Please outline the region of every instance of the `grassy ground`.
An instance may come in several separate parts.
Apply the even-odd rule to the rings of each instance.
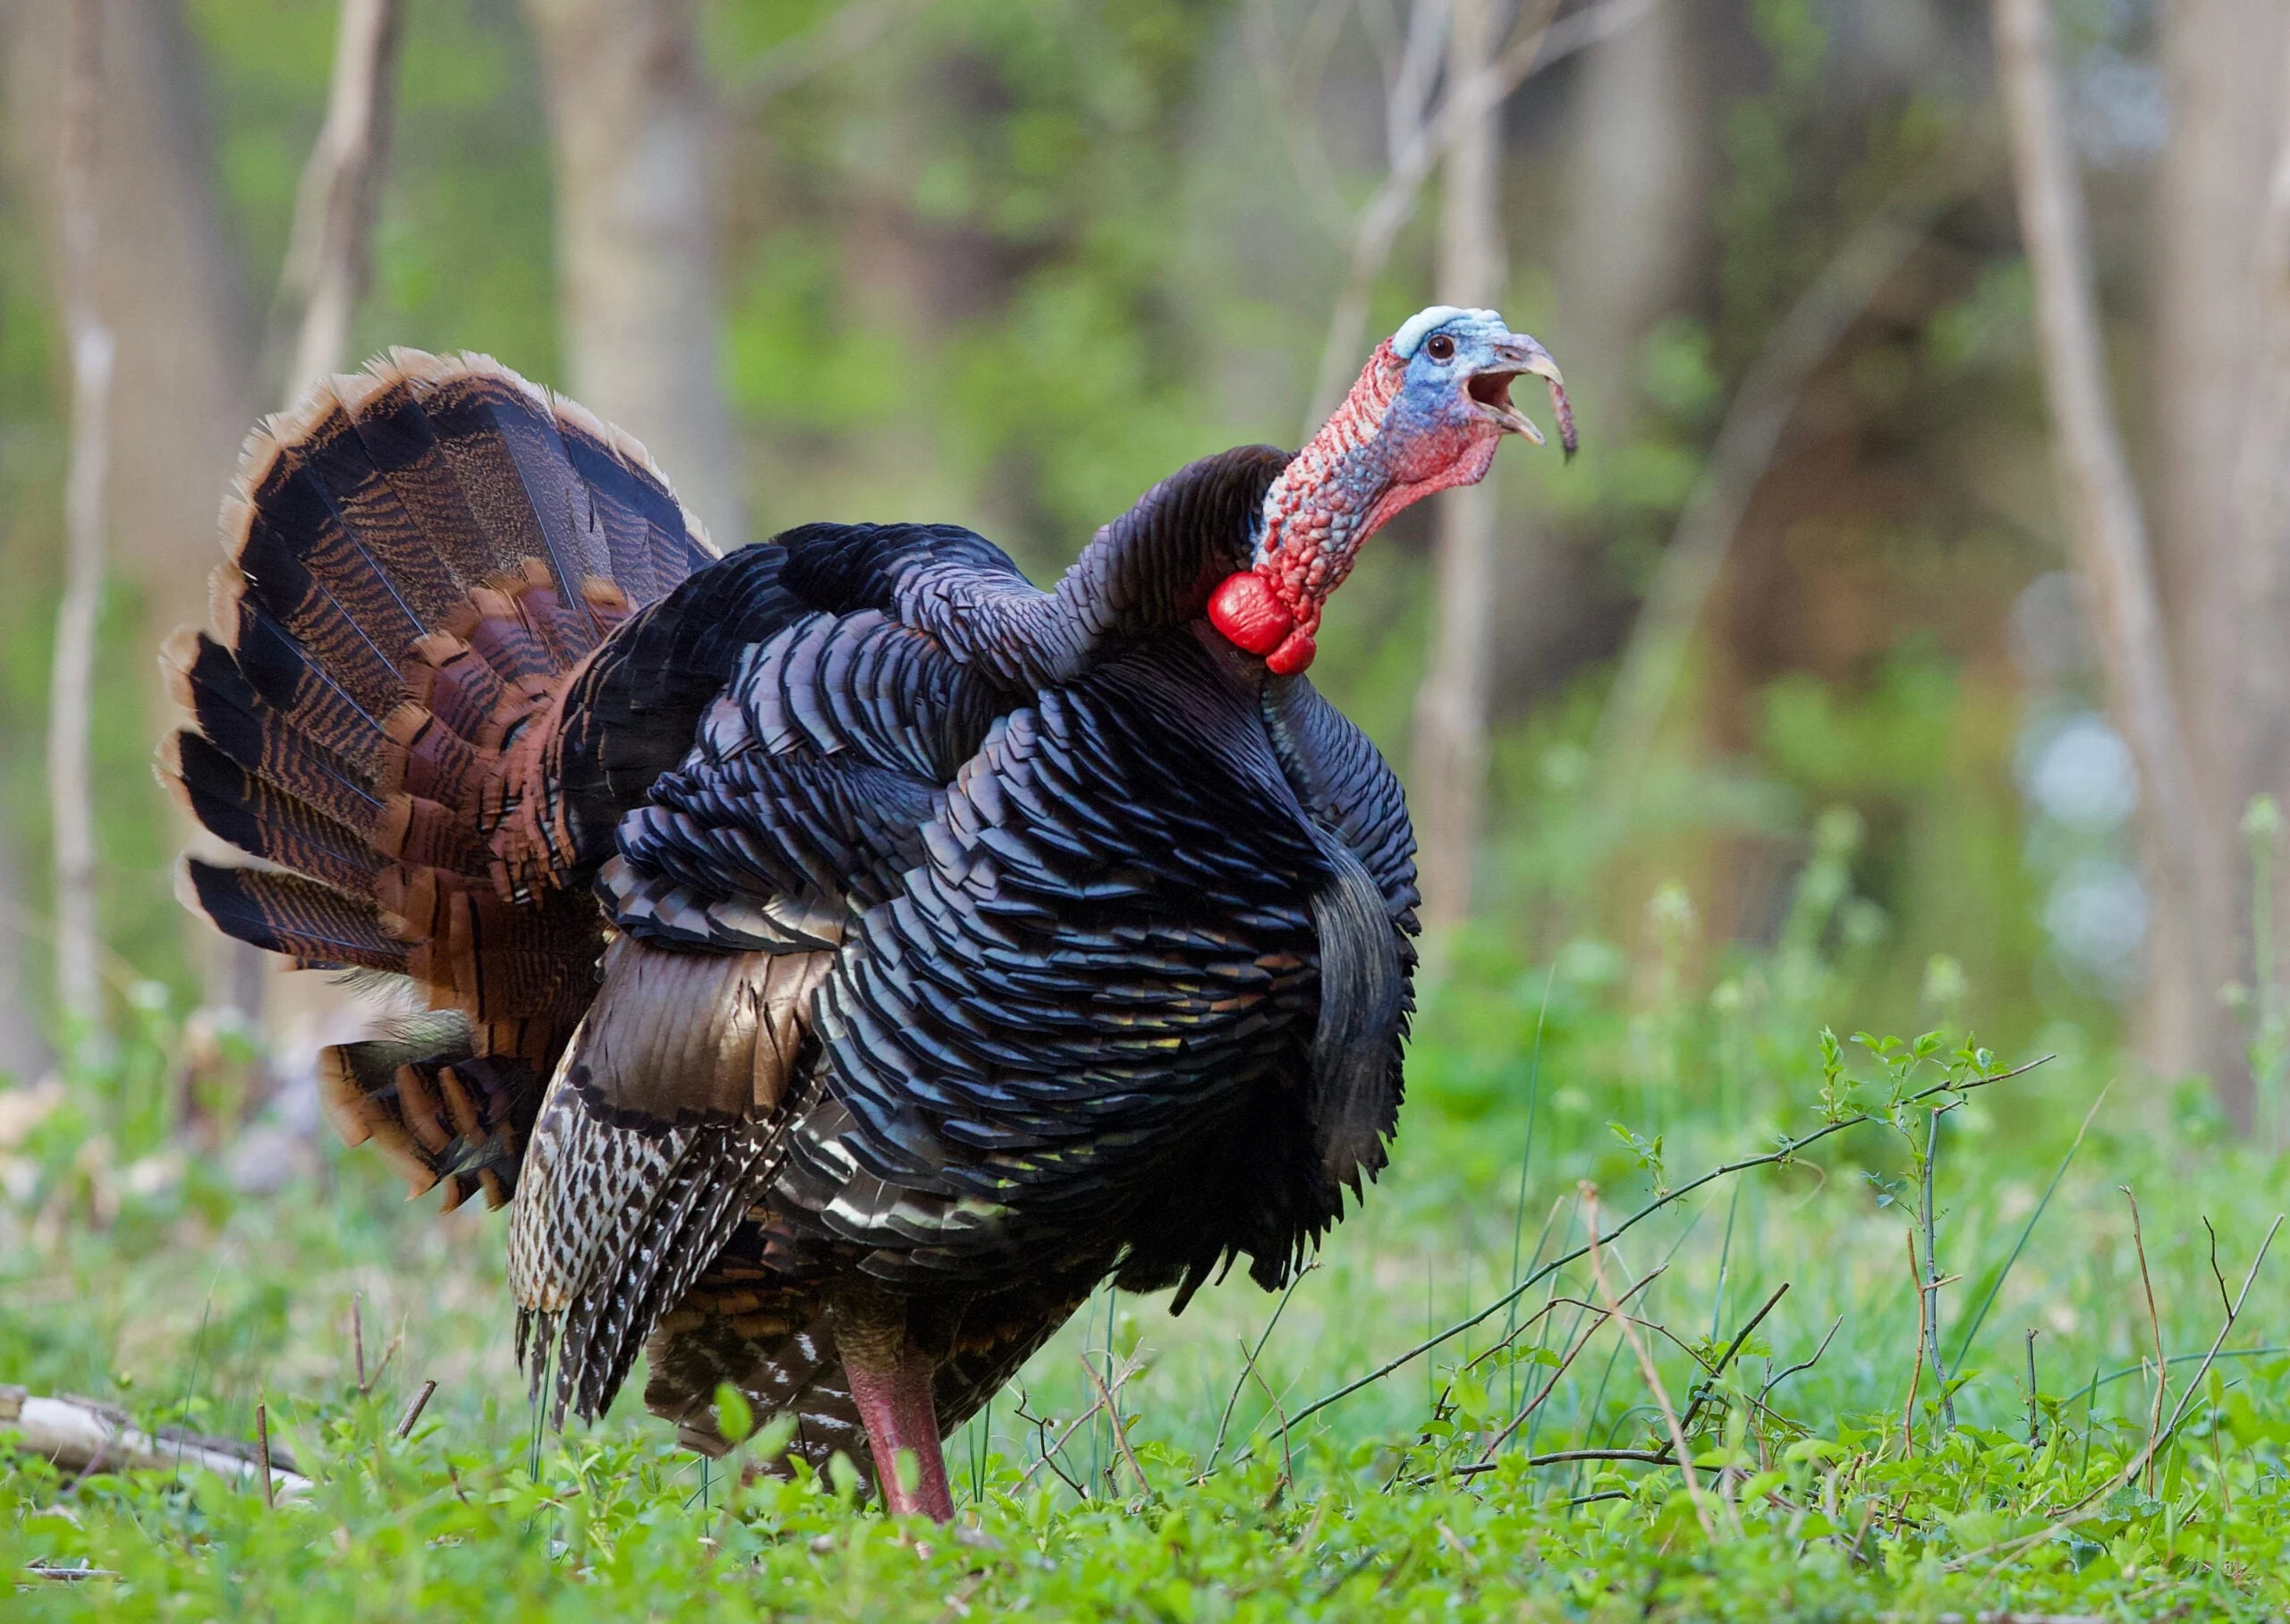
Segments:
[[[40,1463],[0,1465],[0,1574],[8,1617],[461,1618],[513,1607],[518,1617],[1928,1617],[1997,1609],[2116,1618],[2279,1616],[2290,1594],[2284,1440],[2290,1437],[2290,1255],[2268,1259],[2230,1325],[2230,1307],[2289,1194],[2274,1159],[2224,1129],[2200,1094],[2120,1085],[2065,1031],[2050,1062],[1983,1084],[2038,1055],[1820,1042],[1828,967],[1782,952],[1694,994],[1640,994],[1593,953],[1514,974],[1474,959],[1427,1012],[1394,1171],[1284,1303],[1233,1280],[1173,1320],[1161,1299],[1098,1298],[948,1451],[968,1532],[951,1538],[853,1509],[836,1483],[753,1478],[679,1454],[627,1398],[598,1427],[537,1440],[509,1354],[499,1217],[408,1206],[355,1155],[266,1197],[233,1193],[215,1162],[138,1159],[94,1135],[151,1083],[156,1058],[89,1079],[0,1162],[0,1381],[105,1397],[153,1423],[250,1437],[258,1400],[318,1487],[272,1511],[252,1492],[189,1472],[61,1482]],[[378,1375],[358,1394],[347,1333],[354,1295]],[[426,1378],[440,1389],[408,1441],[389,1435],[408,1394]],[[1314,1404],[1475,1315],[1477,1322],[1334,1403]],[[1088,1362],[1118,1391],[1119,1427],[1092,1408]],[[30,1577],[31,1562],[92,1567],[98,1577]],[[1945,1397],[1919,1305],[1935,1302]],[[1765,1164],[1692,1185],[1706,1170],[1759,1156]],[[1938,1252],[1938,1290],[1912,1281]]]

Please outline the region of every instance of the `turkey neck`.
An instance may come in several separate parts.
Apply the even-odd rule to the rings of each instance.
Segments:
[[[1371,365],[1361,376],[1337,410],[1281,472],[1265,495],[1252,568],[1268,579],[1306,636],[1318,629],[1321,600],[1346,578],[1360,547],[1382,520],[1395,479],[1389,444],[1383,431],[1404,374],[1399,369]]]

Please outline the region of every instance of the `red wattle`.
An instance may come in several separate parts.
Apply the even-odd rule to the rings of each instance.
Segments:
[[[1275,594],[1269,583],[1253,571],[1240,571],[1227,577],[1213,593],[1207,613],[1214,627],[1231,642],[1248,653],[1268,656],[1291,639],[1293,617]],[[1307,638],[1305,660],[1309,662],[1310,643]]]
[[[1316,643],[1310,634],[1301,630],[1290,632],[1266,658],[1267,668],[1275,674],[1285,676],[1296,674],[1305,670],[1311,663],[1316,654]]]

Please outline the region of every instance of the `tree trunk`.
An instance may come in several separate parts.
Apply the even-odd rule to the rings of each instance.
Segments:
[[[2272,796],[2277,808],[2290,802],[2290,660],[2283,656],[2284,629],[2290,626],[2290,37],[2286,37],[2275,77],[2277,120],[2269,191],[2259,221],[2252,354],[2254,363],[2250,400],[2243,417],[2238,486],[2242,547],[2238,574],[2241,703],[2247,723],[2236,755],[2243,796]],[[2250,975],[2260,1037],[2252,1083],[2255,1123],[2275,1149],[2283,1140],[2286,1002],[2280,966],[2260,959],[2258,942],[2280,943],[2290,922],[2290,884],[2277,850],[2271,853],[2272,895],[2252,895],[2252,910],[2266,909],[2271,930],[2261,939],[2254,929]],[[2280,820],[2254,819],[2251,837],[2280,844]]]
[[[280,305],[300,307],[299,330],[286,379],[285,402],[291,405],[315,379],[349,366],[350,326],[370,276],[372,230],[386,165],[393,112],[393,82],[403,19],[401,0],[343,0],[327,115],[300,183]]]
[[[65,79],[60,187],[65,329],[71,360],[71,428],[66,493],[66,561],[53,657],[47,740],[59,1014],[71,1044],[84,1046],[101,1040],[103,1010],[90,738],[98,624],[104,583],[106,467],[114,341],[96,302],[98,110],[103,94],[101,0],[73,0]]]
[[[539,40],[555,140],[560,297],[571,390],[583,403],[640,439],[722,550],[742,545],[746,529],[728,412],[718,379],[715,220],[709,185],[712,106],[699,48],[692,0],[526,0],[525,11]]]
[[[1493,624],[1492,594],[1497,522],[1495,475],[1438,497],[1438,594],[1427,673],[1415,704],[1414,822],[1418,830],[1424,926],[1435,935],[1469,914],[1485,790],[1488,709]],[[1438,293],[1439,301],[1467,308],[1492,306],[1501,298],[1505,259],[1500,229],[1500,101],[1478,109],[1446,154]],[[1455,0],[1449,30],[1447,71],[1451,87],[1467,82],[1492,55],[1498,39],[1495,0]]]
[[[2279,542],[2249,531],[2248,471],[2255,454],[2282,455],[2284,425],[2252,407],[2266,326],[2259,271],[2260,226],[2282,136],[2285,13],[2277,0],[2176,0],[2161,13],[2173,122],[2155,192],[2159,245],[2156,320],[2160,571],[2187,730],[2197,829],[2189,844],[2197,883],[2192,910],[2165,909],[2153,941],[2142,1046],[2161,1072],[2208,1071],[2238,1120],[2250,1121],[2251,1078],[2220,991],[2229,980],[2252,980],[2249,870],[2238,825],[2253,793],[2289,794],[2290,723],[2280,699],[2290,672],[2279,610]]]
[[[2073,554],[2095,593],[2098,639],[2110,709],[2137,762],[2142,789],[2142,829],[2157,948],[2155,982],[2185,994],[2217,989],[2216,935],[2203,927],[2225,905],[2197,855],[2204,842],[2188,742],[2173,686],[2149,539],[2113,413],[2103,355],[2081,189],[2060,102],[2049,0],[1997,0],[1995,21],[1998,70],[2013,140],[2021,225],[2034,285],[2038,334]],[[2156,1063],[2171,1067],[2174,1056],[2158,1053]]]
[[[119,632],[148,678],[151,736],[174,723],[174,709],[150,650],[170,629],[206,620],[208,576],[217,559],[215,520],[243,437],[261,407],[254,385],[254,351],[241,269],[229,248],[213,182],[198,55],[174,0],[104,0],[104,83],[98,140],[105,156],[97,227],[105,249],[93,273],[95,295],[117,343],[110,414],[114,444],[128,450],[112,459],[105,488],[113,574],[138,588],[144,611],[141,625]],[[71,0],[14,0],[0,6],[0,64],[4,64],[7,155],[14,182],[56,214],[64,79],[56,68],[67,59]],[[209,925],[187,922],[191,965],[209,972],[209,1002],[233,1003],[233,960]],[[66,285],[60,255],[55,258],[59,288]]]

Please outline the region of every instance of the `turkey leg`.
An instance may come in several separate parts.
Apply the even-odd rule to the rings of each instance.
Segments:
[[[892,1514],[925,1513],[941,1523],[953,1519],[954,1509],[937,1420],[933,1362],[909,1334],[903,1299],[871,1290],[843,1293],[837,1302],[837,1341],[852,1396],[867,1434],[884,1502]],[[919,1471],[912,1492],[903,1485],[898,1456],[911,1451]]]

